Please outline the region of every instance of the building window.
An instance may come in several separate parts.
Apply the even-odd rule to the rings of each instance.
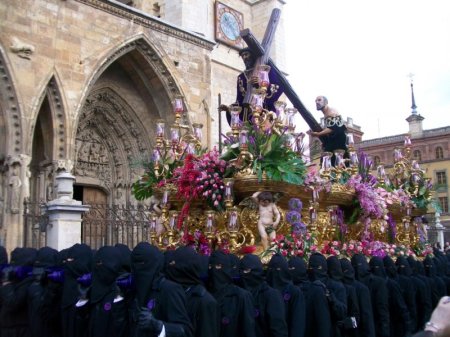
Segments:
[[[445,185],[447,184],[446,173],[445,171],[438,171],[440,172],[436,172],[436,179],[437,185]]]
[[[374,159],[374,165],[375,169],[379,164],[380,166],[381,161],[379,156],[375,156]]]
[[[436,147],[435,151],[435,155],[436,159],[443,159],[443,151],[442,147]]]
[[[448,207],[448,197],[439,197],[439,202],[441,207],[442,213],[447,213],[449,212]]]
[[[420,162],[422,160],[421,156],[421,152],[419,150],[415,150],[413,153],[413,155],[414,159],[415,159]]]

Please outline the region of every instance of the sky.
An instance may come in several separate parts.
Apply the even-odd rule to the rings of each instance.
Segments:
[[[322,94],[328,98],[330,106],[338,110],[344,118],[351,117],[364,133],[363,140],[400,134],[408,132],[408,124],[405,120],[411,113],[411,79],[409,74],[413,74],[414,92],[418,114],[425,118],[422,127],[426,130],[450,125],[450,0],[287,0],[282,11],[286,33],[286,59],[290,82],[302,102],[318,121],[323,114],[315,109],[315,97]],[[306,131],[310,128],[302,121],[305,127],[299,126]]]

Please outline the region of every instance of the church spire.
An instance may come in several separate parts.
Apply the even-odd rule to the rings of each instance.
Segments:
[[[406,120],[409,124],[409,134],[413,137],[421,137],[423,133],[423,129],[422,122],[425,119],[421,115],[417,113],[417,107],[415,101],[414,93],[413,78],[414,74],[409,74],[408,76],[410,77],[411,97],[412,102],[411,109],[411,114]]]
[[[412,103],[411,107],[412,111],[412,114],[415,115],[417,114],[417,107],[415,102],[414,91],[412,76],[411,77],[411,84],[410,82],[411,90],[411,95]]]

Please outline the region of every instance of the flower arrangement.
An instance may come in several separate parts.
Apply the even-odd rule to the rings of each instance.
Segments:
[[[307,259],[311,253],[318,252],[318,248],[315,243],[315,240],[311,234],[306,232],[305,234],[297,234],[293,233],[289,235],[279,235],[272,241],[271,245],[261,256],[265,256],[269,254],[274,254],[278,253],[287,258],[298,256]]]
[[[182,165],[183,161],[180,159],[177,160],[172,150],[166,151],[161,151],[157,150],[159,155],[158,165],[160,166],[160,170],[156,170],[154,158],[148,162],[143,163],[145,171],[143,175],[136,181],[132,184],[132,193],[137,200],[144,200],[150,198],[154,194],[154,190],[161,181],[169,180],[171,179],[176,168]]]
[[[336,241],[331,241],[329,242],[324,242],[324,244],[321,250],[320,251],[323,255],[327,255],[340,256],[341,254],[341,250],[346,248],[345,244],[341,245],[340,242]]]
[[[291,231],[292,233],[297,235],[306,233],[306,226],[307,225],[302,222],[302,217],[301,213],[303,205],[302,201],[300,199],[296,198],[291,198],[288,203],[288,211],[286,214],[286,220],[291,226]]]
[[[434,256],[433,247],[428,243],[423,241],[419,241],[419,243],[414,247],[412,249],[414,253],[417,257],[425,258],[425,257],[429,256],[433,257]]]
[[[331,181],[327,179],[323,179],[320,175],[318,171],[317,166],[315,164],[308,166],[308,167],[304,182],[304,185],[310,188],[310,189],[314,189],[318,192],[323,191],[330,192],[331,190],[332,185]]]
[[[198,157],[191,155],[187,155],[182,166],[175,169],[173,176],[169,181],[177,187],[177,196],[189,201],[196,199],[202,199],[206,201],[210,207],[219,210],[223,210],[224,177],[230,173],[230,168],[225,160],[219,159],[219,152],[214,149]]]
[[[183,237],[180,244],[192,247],[200,254],[203,255],[210,256],[211,253],[213,248],[210,245],[209,241],[206,237],[200,230],[195,230],[193,234],[186,233]]]
[[[246,122],[242,128],[248,131],[248,147],[247,151],[252,155],[253,159],[250,164],[250,168],[253,173],[257,175],[259,180],[262,180],[263,175],[266,175],[268,179],[275,181],[281,181],[293,184],[300,185],[304,182],[304,178],[306,170],[305,163],[299,154],[286,145],[290,142],[286,127],[281,133],[274,132],[270,129],[259,128],[250,123]],[[236,162],[240,154],[240,149],[238,141],[229,137],[226,142],[227,150],[221,158],[228,161]]]

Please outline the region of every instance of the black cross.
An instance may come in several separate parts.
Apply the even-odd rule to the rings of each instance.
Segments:
[[[279,20],[281,12],[280,9],[275,8],[272,12],[271,17],[266,29],[262,43],[260,43],[252,34],[249,29],[245,29],[240,32],[240,35],[251,51],[256,60],[254,69],[256,69],[257,65],[264,64],[268,64],[277,76],[284,90],[284,92],[294,107],[298,110],[300,114],[311,129],[312,130],[318,132],[322,130],[321,126],[303,104],[284,75],[277,67],[273,61],[269,56],[271,46]],[[251,99],[251,83],[247,83],[250,87],[247,89],[246,96],[244,100],[245,103],[249,103]],[[321,140],[323,142],[322,137]]]

